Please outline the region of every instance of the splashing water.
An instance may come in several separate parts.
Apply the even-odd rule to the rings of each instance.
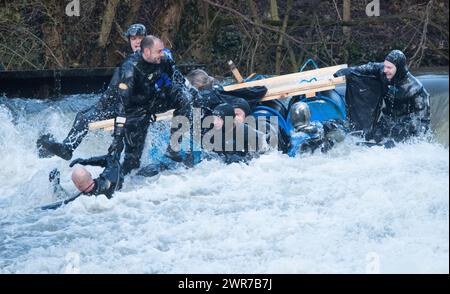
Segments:
[[[52,201],[47,173],[57,166],[62,172],[61,184],[68,190],[74,191],[67,162],[57,158],[39,159],[35,145],[37,137],[44,130],[52,133],[60,140],[64,138],[77,111],[94,103],[98,96],[77,95],[55,102],[0,98],[0,151],[3,156],[0,179],[0,273],[379,273],[449,273],[449,148],[433,141],[420,140],[390,149],[357,147],[351,137],[326,154],[316,154],[294,158],[275,152],[263,156],[247,165],[239,164],[225,165],[217,161],[204,162],[192,169],[167,172],[153,178],[127,177],[122,191],[109,200],[103,196],[93,197],[82,196],[75,201],[54,211],[40,211],[33,208]],[[75,153],[74,158],[105,154],[111,140],[109,133],[96,132],[88,135]],[[151,129],[146,151],[152,146],[158,132],[167,131],[167,125],[160,124]],[[150,161],[147,151],[142,161]],[[95,177],[102,170],[93,168]]]

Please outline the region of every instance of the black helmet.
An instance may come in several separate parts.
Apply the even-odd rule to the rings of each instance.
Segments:
[[[134,24],[130,26],[125,34],[125,37],[129,38],[132,36],[146,36],[146,27],[142,24]]]
[[[246,116],[250,115],[251,111],[249,104],[245,99],[241,98],[237,98],[230,102],[233,108],[239,108],[243,110]]]
[[[311,116],[310,110],[308,104],[303,102],[296,102],[291,106],[290,111],[290,121],[292,125],[295,129],[297,131],[309,125],[310,124]]]
[[[224,103],[217,105],[214,109],[212,113],[215,116],[217,116],[221,118],[225,121],[225,117],[228,116],[229,116],[234,118],[235,116],[234,108],[229,104],[227,103]]]

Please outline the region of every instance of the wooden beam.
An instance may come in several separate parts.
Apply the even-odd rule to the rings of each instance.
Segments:
[[[172,118],[173,116],[174,109],[173,109],[171,110],[170,110],[164,113],[156,114],[156,121],[167,120]]]
[[[281,85],[289,83],[294,84],[298,84],[302,80],[310,80],[314,78],[319,79],[330,78],[336,71],[343,68],[347,68],[347,64],[342,64],[344,65],[340,65],[307,71],[285,75],[249,82],[231,85],[224,87],[224,91],[231,91],[239,89],[248,87],[261,86],[265,86],[269,88],[277,85]]]
[[[114,119],[107,119],[109,120],[105,120],[93,122],[88,124],[89,130],[99,129],[103,129],[108,128],[112,126],[114,126]]]
[[[271,87],[262,101],[266,101],[265,98],[268,97],[276,96],[280,95],[285,96],[293,96],[293,93],[296,93],[300,91],[304,94],[311,92],[318,92],[322,91],[322,88],[331,86],[335,87],[338,84],[345,83],[345,77],[340,77],[336,78],[333,78],[305,84],[287,85],[282,87],[272,88]]]
[[[89,130],[102,129],[106,131],[112,131],[114,128],[114,123],[115,119],[107,119],[109,120],[104,120],[90,123],[88,124]],[[164,113],[156,114],[156,121],[168,120],[172,118],[174,110],[173,109]]]
[[[311,98],[316,96],[316,92],[312,91],[314,92],[309,92],[305,93],[305,97],[307,98]]]
[[[228,63],[229,66],[232,73],[234,77],[238,83],[242,83],[244,80],[242,76],[232,60],[231,59]]]
[[[266,96],[259,101],[267,101],[277,99],[282,99],[288,97],[302,95],[309,93],[311,93],[311,90],[299,90],[299,91],[287,93],[282,93],[270,96]],[[318,92],[330,90],[336,89],[335,88],[334,84],[333,86],[329,86],[315,89],[317,90],[316,94]],[[306,97],[309,98],[313,98],[311,97]]]

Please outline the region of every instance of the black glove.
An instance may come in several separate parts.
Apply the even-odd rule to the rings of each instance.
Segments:
[[[80,158],[78,158],[74,160],[69,164],[69,167],[72,167],[77,164],[86,165],[87,165],[87,160]]]
[[[106,155],[94,157],[92,157],[88,159],[83,159],[79,158],[72,161],[69,166],[72,167],[76,164],[86,165],[97,166],[105,167],[112,158],[112,155],[108,154],[106,154]]]
[[[335,72],[333,75],[335,77],[347,76],[347,75],[351,74],[352,71],[351,68],[345,68],[341,69]]]
[[[113,141],[109,148],[108,149],[108,154],[116,153],[119,154],[123,151],[124,144],[123,140],[125,136],[125,123],[127,123],[127,119],[123,116],[115,118],[115,122],[113,136]]]

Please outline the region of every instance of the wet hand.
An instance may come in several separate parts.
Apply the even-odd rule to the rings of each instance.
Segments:
[[[335,72],[333,75],[335,77],[347,76],[348,75],[351,73],[351,69],[349,68],[345,68],[341,69]]]

